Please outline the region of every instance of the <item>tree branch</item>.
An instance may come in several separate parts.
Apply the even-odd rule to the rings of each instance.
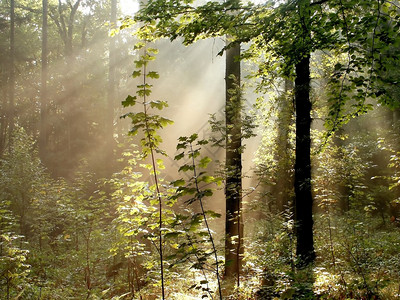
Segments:
[[[321,0],[314,2],[310,3],[310,6],[316,5],[320,5],[325,3],[329,1],[330,0]]]

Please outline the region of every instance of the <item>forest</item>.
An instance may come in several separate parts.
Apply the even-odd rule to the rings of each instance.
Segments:
[[[0,0],[0,299],[150,299],[400,299],[400,0],[142,0]]]

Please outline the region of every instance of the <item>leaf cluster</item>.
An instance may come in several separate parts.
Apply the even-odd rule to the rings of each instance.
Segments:
[[[199,171],[206,169],[211,161],[211,158],[207,157],[208,156],[201,157],[201,146],[208,144],[208,140],[198,140],[198,134],[194,134],[189,137],[180,137],[176,149],[181,152],[174,157],[177,161],[186,159],[186,162],[180,166],[179,171],[185,173],[191,172],[188,180],[180,179],[173,181],[172,183],[177,189],[177,197],[190,196],[186,201],[189,205],[206,197],[209,197],[213,195],[212,189],[208,188],[201,188],[199,184],[203,184],[206,186],[213,183],[220,185],[222,181],[221,178],[208,175],[206,171]]]
[[[158,50],[154,48],[146,47],[144,42],[140,42],[134,47],[138,50],[142,50],[144,54],[140,55],[139,60],[135,61],[136,69],[132,74],[133,79],[142,75],[143,82],[137,85],[136,95],[134,96],[128,95],[126,99],[122,102],[123,107],[133,107],[140,103],[144,109],[140,112],[129,112],[123,115],[121,118],[130,118],[132,125],[131,129],[129,132],[130,135],[134,136],[141,132],[143,133],[143,137],[139,140],[143,148],[142,152],[146,158],[152,150],[162,154],[165,154],[159,147],[162,141],[161,136],[157,133],[157,131],[174,122],[157,114],[150,114],[151,109],[161,110],[168,106],[167,102],[159,100],[148,100],[148,98],[151,94],[153,85],[147,83],[147,79],[159,79],[159,74],[155,71],[147,71],[147,67],[148,63],[154,60]]]

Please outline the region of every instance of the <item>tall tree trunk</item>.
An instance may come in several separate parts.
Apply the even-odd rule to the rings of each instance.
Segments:
[[[398,136],[400,127],[400,108],[396,108],[393,110],[392,117],[392,129],[394,133],[396,133],[395,137],[396,136]],[[397,201],[392,201],[389,206],[389,211],[391,216],[391,220],[400,220],[400,203],[396,202]],[[399,199],[400,197],[400,187],[398,186],[394,189],[395,199]],[[394,149],[398,154],[400,150],[400,144],[398,140],[397,139],[397,143],[393,144]]]
[[[76,123],[77,115],[76,115],[78,103],[78,94],[76,88],[79,83],[79,78],[77,75],[76,70],[77,66],[76,61],[76,57],[74,57],[73,36],[75,27],[74,26],[76,13],[78,10],[81,0],[76,0],[76,2],[71,6],[71,10],[66,25],[64,25],[64,29],[66,33],[65,44],[65,55],[67,64],[69,67],[68,72],[66,78],[67,79],[66,88],[67,93],[66,96],[67,98],[65,102],[66,124],[67,146],[67,154],[69,162],[73,162],[77,151],[75,143],[73,141],[73,135],[76,128],[74,123]],[[63,14],[59,16],[63,20]],[[64,23],[66,21],[61,21]],[[61,3],[61,0],[58,1]]]
[[[309,71],[310,56],[308,55],[296,64],[295,96],[296,110],[296,148],[295,171],[295,207],[297,242],[297,246],[296,250],[300,263],[306,264],[313,263],[315,256],[313,238],[313,218],[312,214],[313,202],[311,187],[311,161],[310,154],[311,140],[310,136],[311,120],[311,102],[309,97],[310,89],[310,69]]]
[[[41,118],[40,123],[40,133],[39,146],[40,156],[43,163],[47,156],[48,127],[48,119],[47,80],[47,55],[48,51],[47,46],[47,40],[48,18],[48,0],[42,0],[42,49],[41,58],[42,62],[41,77],[41,99],[40,114]]]
[[[116,63],[117,59],[116,46],[116,36],[112,36],[109,40],[109,72],[108,83],[107,104],[106,108],[105,129],[106,138],[105,139],[106,144],[105,147],[105,155],[106,167],[105,171],[111,173],[112,172],[114,140],[113,136],[114,132],[114,103],[116,95]],[[111,9],[110,20],[112,28],[115,28],[117,19],[117,0],[111,0]]]
[[[236,278],[239,286],[239,276],[242,268],[241,259],[243,252],[243,225],[241,217],[242,183],[242,166],[241,121],[241,110],[240,73],[240,44],[236,44],[226,51],[226,110],[225,114],[226,122],[226,182],[225,193],[226,197],[225,254],[225,279],[229,281]]]
[[[293,162],[290,157],[289,133],[293,115],[293,99],[288,95],[293,89],[293,82],[285,78],[284,91],[279,100],[277,127],[278,132],[276,141],[277,147],[276,154],[275,156],[278,162],[276,177],[276,184],[272,190],[273,195],[275,195],[278,212],[284,212],[289,206],[289,202],[291,202],[293,185],[293,177],[291,171],[293,168]]]
[[[5,149],[6,144],[7,132],[7,100],[6,102],[7,97],[7,93],[3,93],[5,94],[4,98],[2,97],[1,109],[0,116],[0,158],[2,157]]]
[[[74,36],[77,13],[82,0],[75,0],[66,4],[62,0],[58,0],[58,4],[57,9],[50,9],[49,15],[52,19],[63,42],[64,46],[65,71],[63,80],[64,90],[60,93],[60,99],[57,105],[61,108],[57,111],[62,111],[62,115],[58,119],[63,118],[63,124],[59,128],[59,132],[55,134],[56,141],[54,141],[55,149],[54,151],[58,154],[56,159],[51,162],[55,176],[69,176],[75,166],[77,153],[82,150],[79,144],[79,139],[75,138],[79,133],[83,131],[83,125],[81,121],[78,97],[78,92],[77,88],[79,84],[82,74],[76,71],[77,63],[74,51]],[[65,162],[62,167],[60,165],[61,161]]]
[[[9,146],[11,149],[12,133],[14,129],[15,107],[15,0],[11,0],[10,3],[10,53],[9,86]]]
[[[311,111],[312,107],[310,99],[310,51],[309,49],[311,41],[310,26],[310,0],[301,0],[298,5],[302,32],[301,40],[302,44],[301,49],[298,49],[302,55],[299,59],[295,66],[296,77],[295,82],[296,141],[295,178],[295,204],[296,234],[297,240],[296,253],[300,267],[313,263],[315,259],[315,254],[313,236],[313,202],[311,180],[311,138],[310,134],[311,128]]]

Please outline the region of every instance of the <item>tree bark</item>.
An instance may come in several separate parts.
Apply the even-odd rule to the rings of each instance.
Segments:
[[[310,81],[310,72],[309,68],[310,60],[310,55],[306,55],[300,62],[296,64],[295,96],[296,112],[296,148],[295,171],[295,208],[297,245],[296,252],[300,264],[308,264],[313,262],[315,258],[315,254],[313,240],[313,218],[312,213],[313,201],[311,187],[311,159],[310,154],[311,140],[310,136],[311,120]]]
[[[240,43],[226,50],[226,110],[225,114],[226,120],[226,185],[225,189],[226,201],[226,219],[225,232],[226,236],[225,243],[225,279],[229,281],[236,278],[239,286],[239,276],[242,268],[241,257],[243,253],[243,225],[241,217],[242,183],[242,165],[241,156],[242,152],[241,137],[241,107],[240,82]]]
[[[310,46],[311,42],[310,23],[310,0],[303,0],[299,2],[299,11],[301,27],[301,46],[298,50],[301,55],[295,66],[295,96],[296,128],[296,147],[295,170],[295,209],[296,231],[297,242],[296,251],[298,262],[298,266],[302,267],[313,263],[315,259],[315,255],[313,235],[313,202],[311,180],[311,138],[310,134],[311,128],[311,111],[312,107],[310,99]]]

